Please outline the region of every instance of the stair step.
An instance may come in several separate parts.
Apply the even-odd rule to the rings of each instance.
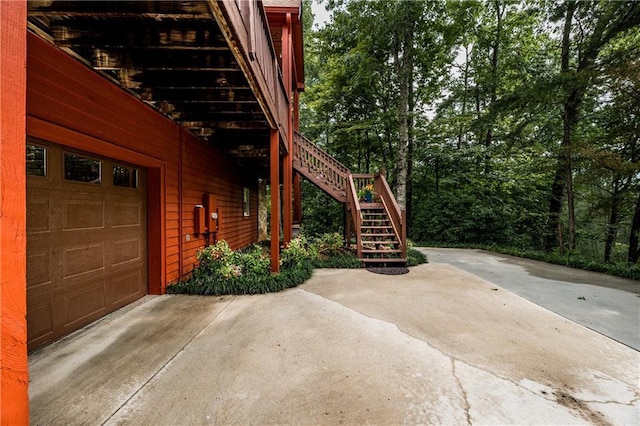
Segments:
[[[394,246],[399,244],[399,242],[394,240],[374,241],[367,240],[363,240],[363,246],[380,245],[394,245]]]
[[[395,237],[395,234],[362,234],[362,239],[369,238],[391,238]],[[382,241],[376,241],[379,242],[386,242],[393,243],[397,244],[399,242],[395,240],[384,240]]]
[[[369,259],[363,259],[361,260],[365,263],[406,263],[406,259],[402,258],[389,258],[385,259],[377,258],[371,258]]]
[[[378,250],[371,250],[366,249],[362,250],[363,255],[364,254],[385,254],[402,253],[402,250],[398,249]]]

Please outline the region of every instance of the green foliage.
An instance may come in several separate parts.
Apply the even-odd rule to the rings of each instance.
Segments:
[[[344,220],[342,205],[318,188],[304,179],[302,183],[303,222],[303,233],[306,235],[321,235],[327,232],[335,232],[342,233]]]
[[[168,293],[198,294],[205,295],[236,294],[253,294],[273,292],[299,285],[311,277],[313,270],[310,253],[306,247],[306,241],[302,239],[294,239],[282,253],[282,266],[280,274],[272,274],[270,270],[270,261],[268,248],[255,245],[236,251],[232,251],[226,242],[222,240],[213,245],[200,250],[197,255],[199,264],[192,272],[189,278],[166,288]]]
[[[635,2],[571,2],[567,1],[491,2],[453,1],[372,2],[363,0],[335,0],[327,4],[334,20],[318,31],[307,31],[305,58],[308,79],[302,99],[301,119],[302,131],[355,172],[373,172],[384,167],[393,190],[398,189],[398,158],[401,147],[400,92],[402,72],[399,65],[410,60],[409,137],[407,208],[410,238],[452,244],[494,244],[536,251],[543,248],[546,237],[563,253],[568,252],[569,216],[567,181],[572,176],[576,243],[574,255],[592,262],[626,260],[640,243],[640,128],[637,124],[640,113],[640,42],[640,5]],[[341,205],[304,189],[305,232],[340,231],[343,221]],[[561,193],[559,225],[552,221],[553,181],[559,169]],[[569,123],[570,141],[565,141],[564,119],[567,105],[577,112],[575,122]],[[566,54],[563,58],[563,27],[572,9]],[[413,37],[414,45],[404,52],[407,34]],[[569,175],[558,160],[569,158]]]
[[[427,263],[427,259],[426,255],[419,251],[413,248],[408,248],[407,251],[407,266],[411,267],[412,266],[416,266],[422,264]]]
[[[315,256],[314,250],[309,245],[306,239],[302,234],[296,238],[292,239],[280,253],[280,267],[286,270],[292,268],[296,265],[303,263],[309,263]]]
[[[316,248],[318,255],[329,256],[334,256],[343,253],[344,242],[343,238],[341,234],[337,232],[327,233],[313,240],[313,244]]]
[[[589,271],[605,273],[610,275],[637,280],[640,280],[640,265],[636,264],[630,264],[626,262],[608,263],[591,259],[577,253],[570,253],[563,255],[556,252],[552,253],[547,253],[543,251],[500,246],[496,245],[468,244],[445,244],[430,242],[422,242],[421,246],[466,248],[473,249],[480,249],[508,255],[530,259]]]
[[[330,256],[324,257],[319,257],[313,260],[313,266],[317,268],[328,268],[351,269],[355,269],[362,268],[362,261],[354,254],[345,250],[344,252],[338,252]]]
[[[180,294],[220,295],[225,294],[256,294],[280,291],[284,289],[300,285],[311,277],[314,268],[358,268],[362,266],[361,262],[354,254],[343,248],[344,243],[340,234],[334,233],[324,235],[309,242],[303,235],[293,239],[281,252],[280,272],[274,275],[270,271],[269,246],[256,244],[237,251],[232,251],[224,239],[197,252],[198,264],[187,279],[167,287],[167,293]]]

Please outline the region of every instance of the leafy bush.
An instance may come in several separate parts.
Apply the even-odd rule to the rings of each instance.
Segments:
[[[427,263],[427,259],[425,255],[421,252],[413,248],[408,244],[407,255],[407,266],[418,266],[416,265]]]
[[[315,252],[309,245],[306,239],[302,234],[290,241],[282,251],[280,255],[280,264],[283,269],[291,268],[296,265],[303,262],[312,260],[315,254]]]
[[[292,239],[282,251],[280,258],[280,272],[274,275],[270,271],[269,244],[256,244],[237,251],[232,251],[227,242],[222,240],[211,246],[199,250],[196,256],[198,263],[188,278],[167,287],[167,293],[178,294],[220,295],[225,294],[254,294],[274,292],[299,285],[311,278],[314,268],[362,268],[362,262],[354,253],[344,246],[342,236],[338,233],[330,233],[314,239],[310,242],[302,235]],[[409,267],[426,262],[425,256],[416,250],[410,248],[407,253]]]
[[[189,278],[166,288],[168,293],[198,294],[203,295],[238,294],[255,294],[279,291],[291,287],[299,285],[311,277],[313,270],[305,240],[301,239],[294,239],[282,253],[282,266],[280,274],[272,274],[270,270],[270,261],[268,249],[255,245],[233,252],[225,241],[219,241],[214,245],[199,250],[197,254],[198,265],[194,269]]]
[[[324,257],[317,257],[313,262],[313,266],[316,268],[329,268],[352,269],[362,268],[363,266],[362,261],[354,254],[348,251],[338,252],[332,256]]]

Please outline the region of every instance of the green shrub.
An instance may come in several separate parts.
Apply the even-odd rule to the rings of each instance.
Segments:
[[[188,278],[166,288],[168,293],[196,294],[205,295],[238,294],[254,294],[278,291],[298,285],[312,277],[314,253],[309,247],[304,236],[292,240],[281,253],[281,272],[273,275],[270,271],[270,258],[267,246],[254,245],[237,251],[232,251],[226,241],[221,240],[214,245],[199,250],[196,256],[198,263]]]
[[[311,261],[314,256],[314,251],[309,246],[306,239],[302,234],[289,242],[280,254],[280,266],[285,269],[291,268],[298,264]]]
[[[362,261],[352,252],[344,250],[328,257],[317,257],[313,262],[313,266],[316,268],[329,268],[352,269],[362,268],[363,266]]]
[[[270,271],[269,244],[257,244],[235,251],[231,250],[227,242],[222,240],[211,246],[199,250],[196,256],[198,263],[188,278],[167,287],[167,293],[178,294],[220,295],[225,294],[256,294],[274,292],[299,285],[311,278],[314,268],[362,268],[362,262],[354,253],[344,246],[342,236],[336,233],[322,235],[311,243],[302,235],[292,239],[282,251],[280,258],[280,272],[274,275]],[[425,256],[416,250],[410,248],[407,253],[409,267],[426,262]]]
[[[339,255],[343,254],[344,242],[343,238],[340,233],[335,232],[333,233],[327,233],[314,240],[313,244],[316,248],[318,254],[322,256],[332,256]]]
[[[407,249],[407,266],[418,266],[416,265],[427,263],[427,259],[425,255],[421,252],[411,247]]]

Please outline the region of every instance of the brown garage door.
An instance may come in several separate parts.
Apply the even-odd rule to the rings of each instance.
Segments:
[[[27,304],[28,349],[34,349],[71,332],[143,296],[147,290],[146,207],[146,174],[142,168],[70,150],[51,144],[29,141],[27,147]]]

